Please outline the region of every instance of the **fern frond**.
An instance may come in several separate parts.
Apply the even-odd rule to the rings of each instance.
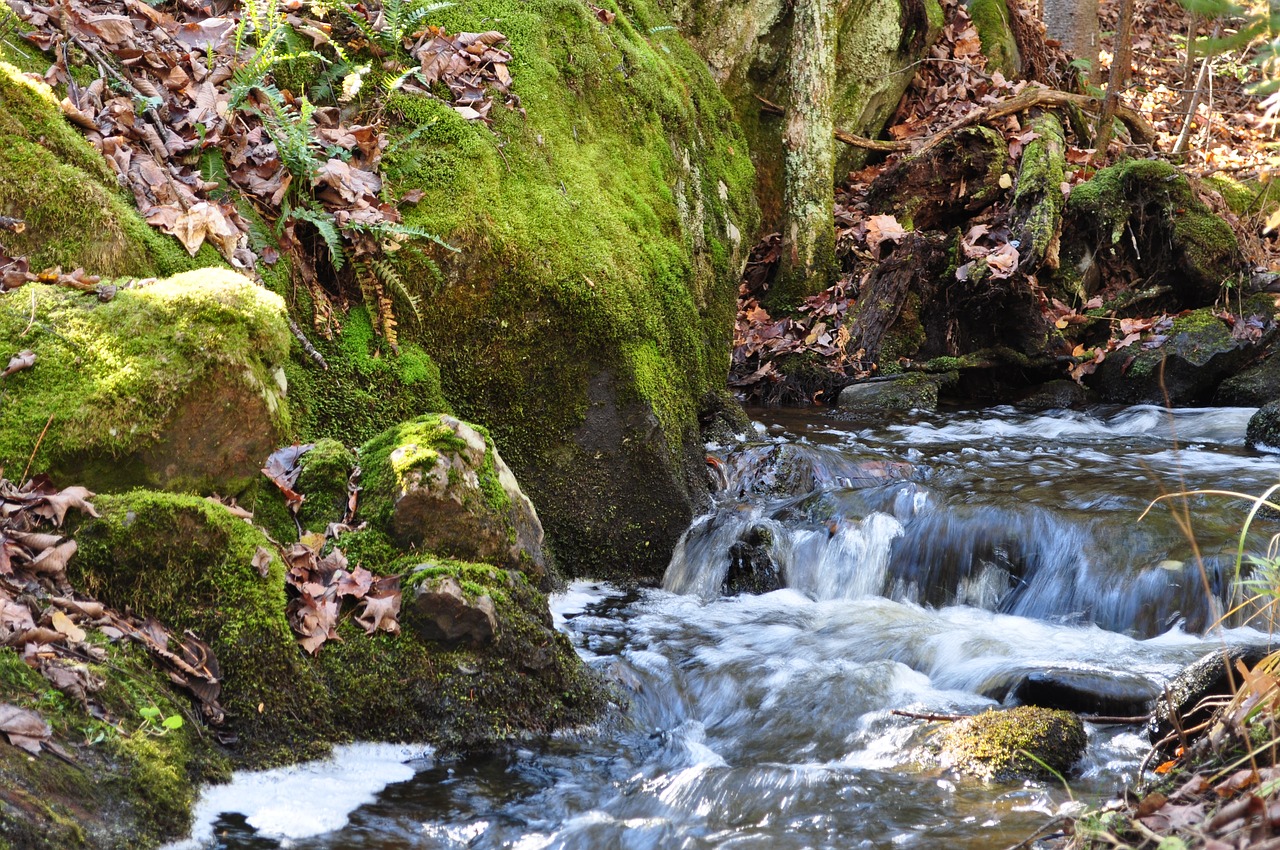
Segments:
[[[399,298],[408,305],[412,312],[415,321],[419,326],[422,322],[421,303],[418,295],[410,291],[402,276],[391,262],[385,259],[374,259],[367,262],[371,272],[383,285],[384,291]]]
[[[375,231],[383,237],[404,238],[431,242],[455,253],[460,253],[460,249],[446,242],[438,236],[420,227],[408,224],[387,222],[378,226]]]
[[[286,216],[282,216],[282,221],[289,217],[312,224],[316,229],[325,243],[329,253],[331,263],[335,271],[340,271],[345,264],[346,256],[341,234],[333,219],[332,215],[303,207],[297,207],[290,209]]]

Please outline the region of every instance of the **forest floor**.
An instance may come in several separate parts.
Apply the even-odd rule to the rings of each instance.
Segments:
[[[1198,38],[1222,38],[1234,32],[1229,25],[1197,20],[1174,0],[1135,0],[1132,76],[1121,98],[1154,129],[1154,143],[1141,145],[1121,135],[1103,153],[1090,148],[1092,140],[1068,125],[1064,195],[1121,157],[1165,159],[1191,177],[1199,197],[1235,231],[1246,259],[1255,273],[1280,272],[1280,235],[1267,227],[1268,212],[1276,207],[1269,179],[1280,170],[1280,148],[1275,125],[1264,118],[1261,98],[1248,89],[1261,78],[1254,47],[1187,59],[1186,41],[1193,22]],[[902,239],[903,229],[895,218],[868,212],[868,193],[877,177],[912,152],[872,154],[866,168],[850,173],[837,187],[834,207],[838,249],[843,272],[832,287],[804,301],[794,313],[766,309],[761,303],[781,251],[779,234],[767,234],[752,253],[741,287],[730,385],[750,400],[769,403],[830,403],[842,385],[876,374],[878,367],[848,344],[857,295],[884,242]],[[1077,72],[1056,42],[1044,40],[1043,29],[1030,11],[1019,8],[1014,28],[1021,42],[1034,44],[1034,55],[1024,58],[1024,74],[1035,80],[1011,79],[987,67],[977,29],[962,3],[944,0],[945,27],[882,136],[918,147],[961,120],[1025,92],[1029,84],[1078,91]],[[970,219],[963,246],[965,253],[1011,273],[1019,258],[1006,226],[1012,202],[1005,199]],[[1024,147],[1036,138],[1023,111],[985,122],[1003,134],[1009,148],[1008,172],[1016,174]],[[1099,76],[1106,79],[1120,0],[1102,0],[1103,32]],[[795,355],[819,364],[827,379],[799,383],[784,376],[782,362]],[[1041,304],[1051,323],[1091,305],[1067,305],[1044,297]],[[1242,194],[1253,193],[1248,214],[1237,214],[1223,197],[1223,178],[1230,181],[1238,210]],[[1189,119],[1187,99],[1195,92],[1195,107]],[[1184,134],[1183,153],[1172,154]]]

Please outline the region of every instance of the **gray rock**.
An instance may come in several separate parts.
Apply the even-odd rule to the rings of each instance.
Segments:
[[[474,647],[486,645],[494,640],[498,629],[498,619],[492,599],[487,594],[469,601],[456,577],[444,575],[423,580],[415,589],[411,616],[407,619],[416,632],[425,639],[449,643],[466,643]]]
[[[1213,708],[1198,707],[1205,698],[1213,696],[1226,696],[1234,693],[1233,682],[1239,684],[1239,675],[1235,667],[1238,660],[1250,668],[1271,653],[1270,646],[1235,646],[1209,653],[1187,667],[1168,684],[1163,695],[1156,702],[1155,710],[1147,728],[1148,735],[1153,744],[1157,744],[1178,728],[1188,729],[1208,719]],[[1165,744],[1170,749],[1178,744]]]
[[[723,592],[729,595],[744,594],[761,594],[780,589],[784,586],[783,572],[772,556],[773,536],[771,530],[765,525],[753,525],[729,549],[730,565],[723,584]]]
[[[1021,704],[1098,715],[1131,717],[1146,714],[1160,693],[1160,688],[1150,680],[1136,674],[1090,669],[1047,669],[1030,673],[1015,685],[1010,694],[1013,700]]]
[[[917,373],[898,376],[892,378],[853,384],[844,388],[838,397],[838,405],[841,409],[858,413],[878,413],[887,410],[907,411],[912,410],[933,411],[937,408],[939,388],[944,382],[944,377]]]

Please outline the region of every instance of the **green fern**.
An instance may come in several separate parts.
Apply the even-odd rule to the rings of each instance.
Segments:
[[[384,0],[382,7],[372,21],[363,14],[340,0],[330,0],[326,8],[343,14],[363,37],[386,53],[392,55],[404,52],[403,41],[417,31],[429,16],[454,4],[437,0]]]
[[[409,289],[396,268],[389,260],[382,258],[368,260],[367,265],[370,273],[374,275],[382,284],[385,291],[395,296],[409,306],[416,323],[422,324],[421,302],[420,297]]]
[[[304,207],[292,207],[286,206],[277,226],[278,231],[290,220],[303,221],[313,225],[325,243],[329,253],[330,261],[335,271],[340,271],[346,263],[346,253],[341,233],[331,213]]]

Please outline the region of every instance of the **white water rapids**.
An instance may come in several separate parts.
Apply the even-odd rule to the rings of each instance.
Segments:
[[[252,808],[281,782],[248,773],[205,797],[204,847],[247,848],[624,848],[1000,848],[1024,838],[1068,797],[1057,784],[988,785],[946,773],[918,759],[921,723],[890,712],[970,713],[999,704],[1025,675],[1050,669],[1135,689],[1155,688],[1214,646],[1265,641],[1264,633],[1236,622],[1209,630],[1233,592],[1235,536],[1248,505],[1208,496],[1190,497],[1194,546],[1165,506],[1138,522],[1150,499],[1164,492],[1207,487],[1259,492],[1277,479],[1280,461],[1241,447],[1248,409],[1165,411],[1140,407],[1034,416],[1009,409],[868,423],[815,414],[774,414],[747,447],[712,447],[723,490],[712,512],[696,521],[677,550],[663,587],[627,592],[601,583],[577,582],[553,600],[553,614],[585,659],[615,684],[627,707],[602,725],[495,757],[376,766],[374,751],[311,773],[344,770],[386,781],[380,791],[359,780],[286,792],[276,805],[337,810],[323,832]],[[1075,797],[1094,798],[1112,793],[1133,777],[1146,745],[1134,726],[1091,727],[1088,755],[1069,780]],[[734,547],[750,534],[762,540],[786,587],[760,595],[721,595]],[[1267,518],[1258,527],[1261,542],[1278,528]]]

